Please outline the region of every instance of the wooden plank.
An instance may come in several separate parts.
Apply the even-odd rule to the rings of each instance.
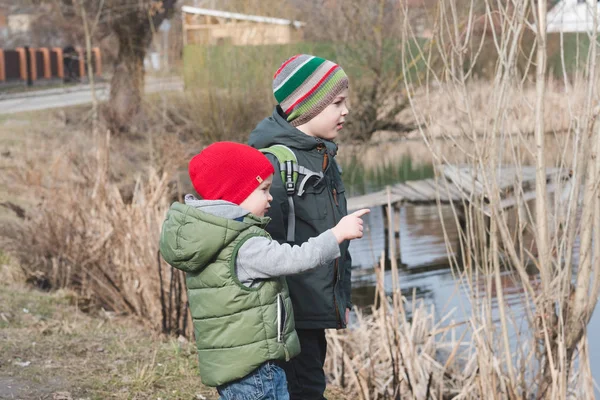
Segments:
[[[407,201],[414,202],[426,202],[431,200],[422,194],[418,192],[409,186],[403,183],[403,184],[394,185],[391,189],[392,189],[392,193],[402,195]]]
[[[437,190],[436,188],[429,185],[426,181],[423,180],[419,181],[410,181],[405,183],[410,186],[414,189],[420,193],[433,200],[437,199]]]
[[[437,198],[438,194],[438,192],[440,192],[439,194],[442,198],[447,199],[447,195],[445,193],[441,193],[441,188],[439,187],[434,179],[427,179],[423,181],[422,180],[423,184],[428,185],[433,192],[435,197]]]
[[[450,198],[443,187],[438,186],[435,180],[431,178],[421,181],[423,185],[428,185],[433,192],[434,194],[434,201],[436,201],[439,193],[439,195],[440,201],[444,203],[450,202]]]
[[[522,172],[523,180],[535,180],[536,178],[536,168],[531,166],[526,166],[522,167]]]
[[[517,171],[513,168],[509,168],[508,170],[502,173],[498,174],[497,179],[498,184],[499,188],[503,191],[510,191],[514,189],[514,186],[517,180],[515,175]]]
[[[468,201],[472,194],[471,188],[465,188],[460,185],[461,176],[455,174],[455,171],[444,171],[444,175],[448,181],[448,186],[453,188],[458,194],[460,198]]]
[[[347,199],[347,205],[348,209],[353,210],[383,205],[385,203],[381,201],[382,197],[373,196],[369,195],[361,195],[363,196],[358,196]]]
[[[536,199],[536,190],[526,192],[519,198],[516,196],[512,196],[508,198],[504,199],[500,201],[499,206],[502,209],[508,209],[518,205],[519,200],[525,202]],[[548,184],[547,187],[547,195],[553,192],[557,189],[558,185],[554,184]],[[483,212],[490,217],[491,213],[491,209],[489,205],[485,205]]]
[[[452,182],[447,179],[439,177],[439,183],[437,183],[440,188],[440,191],[443,191],[451,200],[455,201],[459,201],[463,199],[463,194],[459,188],[455,186],[453,182]]]
[[[442,173],[449,179],[467,195],[478,193],[478,189],[481,184],[475,180],[473,176],[469,176],[465,173],[459,168],[451,166],[444,166]]]
[[[437,196],[435,188],[431,186],[425,181],[406,181],[405,185],[410,187],[417,192],[427,199],[432,202],[436,202]]]
[[[495,183],[498,188],[502,191],[512,191],[517,181],[517,175],[519,174],[519,170],[513,166],[506,166],[499,169],[490,170],[486,171],[486,176],[488,180],[490,185]],[[528,180],[528,177],[525,179],[523,180]]]
[[[474,179],[468,167],[444,166],[444,178],[409,181],[390,186],[391,201],[393,204],[402,203],[435,203],[438,193],[442,202],[469,202],[473,195],[478,197],[482,195],[484,186],[482,182]],[[494,179],[497,179],[496,183],[503,192],[500,207],[509,208],[517,204],[517,198],[514,194],[517,174],[523,174],[524,201],[535,199],[535,171],[535,167],[525,166],[520,170],[512,166],[508,166],[496,171],[496,175],[487,175]],[[360,196],[356,196],[348,199],[348,208],[352,210],[367,207],[383,206],[387,204],[387,190],[380,191]],[[568,171],[553,168],[549,168],[547,178],[552,184],[548,184],[548,192],[555,191],[558,183],[570,177]],[[488,215],[492,211],[486,205],[482,211]],[[476,176],[482,176],[479,170]],[[530,177],[534,178],[532,183]]]
[[[459,170],[463,180],[472,186],[471,194],[472,193],[476,195],[481,195],[485,193],[485,184],[481,180],[482,171],[478,171],[475,175],[471,170],[464,168]]]
[[[420,198],[417,193],[414,192],[414,191],[402,184],[403,185],[394,185],[392,191],[395,195],[399,195],[403,197],[406,201],[410,202],[414,202],[418,199],[420,199]]]
[[[456,189],[450,186],[447,188],[445,187],[441,189],[444,192],[448,199],[447,202],[450,203],[450,202],[457,203],[462,203],[463,200],[465,200],[456,190]]]
[[[380,191],[364,195],[352,197],[347,199],[348,210],[354,210],[364,208],[382,206],[387,204],[387,191]],[[403,197],[392,193],[392,203],[401,202],[404,200]]]

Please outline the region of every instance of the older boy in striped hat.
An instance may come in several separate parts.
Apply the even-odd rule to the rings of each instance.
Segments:
[[[349,80],[343,69],[334,62],[313,55],[300,54],[292,57],[283,63],[275,73],[273,81],[274,96],[278,103],[272,115],[260,122],[250,136],[249,145],[261,149],[279,145],[287,146],[295,155],[299,169],[298,183],[284,182],[281,174],[275,174],[271,190],[274,199],[267,215],[273,219],[267,230],[272,237],[282,243],[301,244],[336,225],[347,213],[345,191],[341,176],[341,169],[335,159],[338,147],[334,142],[343,128],[349,111],[347,104]],[[341,329],[346,327],[351,304],[351,258],[348,252],[348,240],[340,244],[340,256],[331,263],[330,268],[318,269],[287,278],[295,315],[296,326],[301,346],[301,354],[282,366],[286,372],[291,399],[322,399],[326,384],[323,368],[327,346],[324,329]],[[277,172],[281,166],[276,157],[268,155]]]

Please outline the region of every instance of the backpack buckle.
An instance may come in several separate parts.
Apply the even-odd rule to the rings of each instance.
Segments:
[[[288,195],[293,195],[293,194],[295,190],[295,183],[292,181],[287,181],[286,184],[286,190]]]

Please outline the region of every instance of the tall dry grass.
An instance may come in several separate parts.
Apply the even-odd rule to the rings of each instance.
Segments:
[[[190,334],[187,309],[184,276],[162,261],[158,251],[158,239],[161,225],[173,195],[171,171],[159,171],[154,167],[148,167],[136,174],[133,186],[123,186],[114,178],[115,170],[111,166],[110,134],[108,132],[96,147],[64,146],[58,148],[50,164],[30,160],[14,171],[13,179],[29,185],[29,189],[38,196],[36,208],[27,210],[27,218],[4,227],[2,231],[7,250],[17,259],[27,280],[44,289],[73,288],[81,297],[81,304],[87,303],[91,307],[101,307],[111,312],[136,316],[147,325],[159,331],[186,335]]]
[[[564,75],[560,83],[548,80],[546,38],[546,2],[526,2],[515,0],[503,3],[486,1],[483,13],[456,0],[443,0],[432,18],[436,28],[434,39],[443,53],[444,73],[430,72],[424,86],[437,88],[421,97],[413,96],[412,86],[423,82],[407,83],[414,118],[419,121],[421,138],[428,146],[436,166],[457,165],[449,158],[457,158],[431,145],[436,134],[455,144],[453,153],[458,153],[471,168],[473,180],[478,179],[479,189],[455,206],[457,218],[463,211],[467,218],[460,240],[462,259],[451,257],[450,261],[470,299],[469,327],[477,346],[478,382],[470,397],[525,398],[594,398],[594,389],[589,364],[587,324],[596,305],[600,288],[600,254],[592,244],[600,239],[600,204],[598,195],[600,130],[596,123],[598,113],[597,24],[589,35],[591,44],[587,61],[574,75]],[[496,25],[489,32],[498,59],[486,98],[472,91],[470,66],[463,50],[472,43],[474,24],[480,17]],[[536,196],[532,204],[524,200],[526,189],[522,172],[514,174],[513,196],[516,200],[517,223],[509,223],[499,188],[503,167],[521,167],[527,164],[536,166],[536,178],[532,189]],[[464,142],[456,142],[452,131],[443,132],[444,120],[429,110],[439,96],[446,97],[445,102],[460,119]],[[504,293],[505,271],[510,272],[513,285],[521,289],[523,308],[518,313],[510,307]],[[520,72],[517,65],[525,32],[535,34],[536,48],[528,56],[529,71]],[[555,167],[572,175],[568,184],[546,180],[547,167]],[[534,247],[527,247],[523,239],[525,233],[532,234]],[[558,99],[553,90],[558,83],[564,98]],[[485,291],[473,283],[483,278]],[[548,196],[548,188],[555,186],[556,195]],[[439,190],[444,192],[445,180],[441,176]],[[593,18],[597,21],[598,8],[592,7]],[[483,217],[482,209],[489,210],[490,218]],[[485,119],[480,118],[482,107],[486,107]],[[536,272],[536,279],[530,279],[530,269]],[[560,99],[562,107],[552,107]]]
[[[380,266],[376,268],[377,282],[374,304],[370,309],[356,310],[355,320],[350,329],[343,331],[327,331],[328,355],[325,368],[332,382],[362,399],[397,398],[432,399],[459,398],[470,390],[477,373],[477,365],[473,360],[465,359],[463,347],[469,347],[468,343],[464,342],[459,330],[460,324],[454,324],[452,318],[453,310],[441,318],[437,314],[434,306],[427,306],[422,299],[417,299],[415,294],[409,299],[401,296],[399,279],[392,279],[392,291],[390,295],[385,291],[384,257],[382,253]],[[391,275],[397,277],[399,273],[397,264],[393,258]]]
[[[451,362],[443,371],[450,382],[460,382],[455,392],[445,381],[436,381],[434,366],[419,357],[430,352],[411,352],[430,342],[427,333],[438,319],[405,321],[401,300],[395,290],[387,296],[388,313],[378,307],[364,322],[361,316],[355,330],[329,335],[332,346],[330,365],[334,379],[348,379],[351,390],[361,398],[421,398],[425,395],[456,398],[539,399],[594,399],[596,387],[591,373],[587,326],[600,294],[600,198],[600,128],[596,122],[599,115],[597,21],[590,35],[589,58],[573,75],[564,75],[560,82],[548,78],[545,23],[547,3],[518,1],[472,3],[453,0],[439,1],[430,19],[434,30],[430,48],[424,45],[418,50],[423,60],[430,60],[432,46],[441,54],[443,68],[430,64],[423,79],[414,79],[406,72],[403,84],[411,105],[410,114],[419,127],[418,134],[427,151],[420,153],[437,167],[464,165],[471,167],[471,183],[478,182],[475,190],[453,206],[457,226],[461,226],[458,251],[449,253],[449,260],[458,283],[470,301],[463,328],[468,342],[452,340],[452,355],[463,374],[454,374]],[[486,34],[493,39],[488,51],[496,52],[498,59],[488,86],[472,81],[475,60],[466,58],[466,49],[474,47],[476,20],[497,26]],[[504,167],[515,168],[512,196],[515,200],[516,221],[508,214],[500,190]],[[525,32],[536,36],[536,48],[526,56],[528,69],[522,71],[517,65]],[[556,182],[545,177],[549,166],[571,175],[568,182]],[[536,180],[526,185],[520,167],[527,165],[536,166]],[[424,394],[420,385],[408,386],[409,382],[423,383],[423,376],[431,376],[432,384],[425,387],[442,389]],[[416,41],[405,10],[404,40]],[[438,191],[445,193],[448,183],[446,177],[438,173]],[[416,366],[397,362],[404,353],[413,355],[407,361],[419,360]],[[507,291],[520,293],[518,308],[513,307]],[[408,72],[414,54],[400,59]],[[536,193],[534,201],[525,201],[527,190]],[[379,159],[395,150],[388,149],[372,157]],[[420,335],[401,334],[404,329],[414,333],[424,326]],[[598,21],[598,8],[590,7],[594,20]],[[374,351],[364,352],[364,342]],[[386,329],[376,329],[391,320]],[[434,360],[444,359],[437,353]]]

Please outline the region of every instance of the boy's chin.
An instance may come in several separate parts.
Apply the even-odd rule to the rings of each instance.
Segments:
[[[337,138],[338,134],[337,130],[336,132],[332,132],[324,135],[319,135],[318,137],[321,139],[325,140],[332,141]]]

